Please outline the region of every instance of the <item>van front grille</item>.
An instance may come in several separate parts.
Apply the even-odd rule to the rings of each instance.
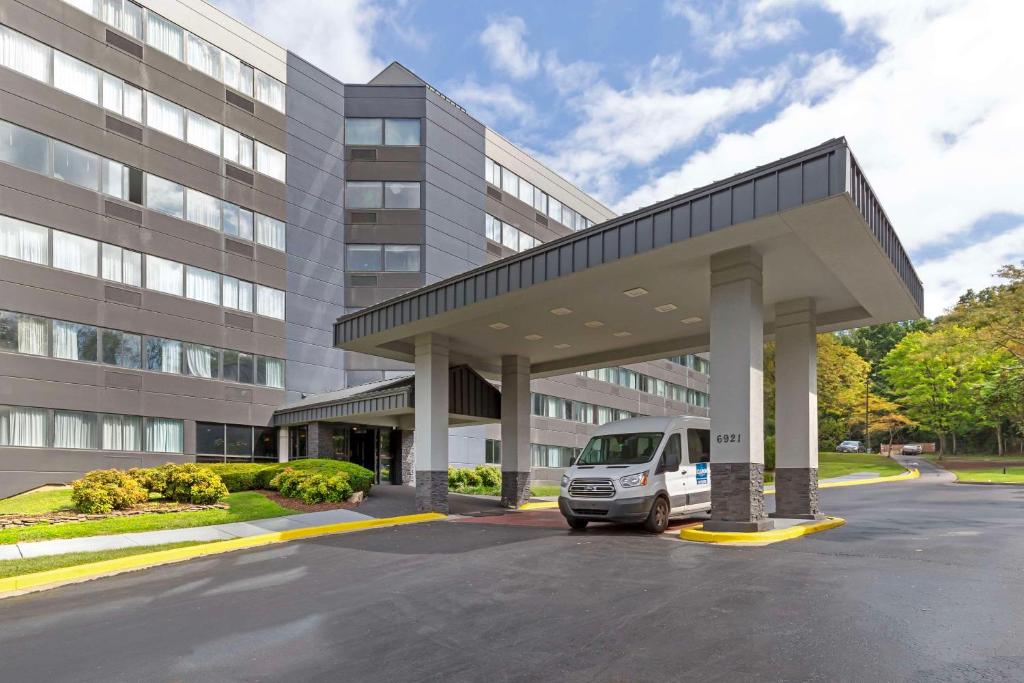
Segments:
[[[615,489],[611,479],[583,478],[579,478],[571,481],[568,488],[569,495],[573,497],[596,498],[609,498],[615,496]]]

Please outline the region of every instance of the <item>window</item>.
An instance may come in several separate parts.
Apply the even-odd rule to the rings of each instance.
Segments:
[[[535,187],[534,192],[534,200],[533,205],[536,210],[537,211],[543,214],[547,214],[547,208],[548,196]]]
[[[222,153],[221,124],[188,110],[186,118],[187,125],[186,136],[186,141],[211,153],[220,156]]]
[[[687,438],[690,463],[710,462],[710,447],[711,439],[709,430],[693,429],[687,429]]]
[[[50,48],[34,40],[3,26],[0,26],[0,64],[31,78],[48,83],[50,79]]]
[[[502,232],[503,236],[503,245],[515,251],[519,251],[519,245],[520,231],[514,227],[504,223]]]
[[[192,266],[187,266],[185,271],[186,283],[186,298],[204,302],[216,305],[220,305],[221,287],[219,274]]]
[[[251,459],[253,447],[252,439],[253,437],[252,428],[248,426],[226,425],[226,437],[225,439],[227,456],[242,456],[246,458]]]
[[[99,191],[100,175],[100,160],[98,156],[59,141],[53,140],[53,176],[57,179],[95,191]]]
[[[286,177],[286,159],[285,154],[256,140],[255,144],[256,158],[255,170],[260,173],[284,182]]]
[[[520,200],[531,206],[533,205],[534,197],[534,188],[531,184],[520,178],[518,196]]]
[[[56,410],[54,414],[53,433],[53,446],[57,448],[78,449],[95,449],[99,445],[97,417],[96,413]]]
[[[102,186],[101,191],[106,194],[121,199],[126,199],[129,185],[129,168],[117,162],[106,159],[101,159],[101,178]]]
[[[278,435],[277,428],[271,427],[253,427],[254,439],[253,461],[277,461],[278,457],[277,445],[278,439]]]
[[[101,446],[102,450],[129,451],[143,451],[143,430],[141,417],[111,414],[101,414],[100,418]]]
[[[154,129],[180,140],[184,138],[184,109],[180,106],[147,91],[146,96],[146,125]]]
[[[420,206],[420,182],[386,182],[384,185],[384,208],[399,209],[418,209]]]
[[[146,345],[146,355],[145,370],[174,374],[182,374],[182,343],[178,341],[151,337],[147,337],[145,341]]]
[[[211,379],[219,377],[219,353],[217,349],[199,344],[186,343],[184,346],[185,374],[191,376]]]
[[[348,208],[381,208],[383,205],[383,187],[381,182],[351,181],[346,182],[345,197],[345,203]]]
[[[256,285],[256,310],[257,314],[269,317],[284,320],[285,298],[284,293],[285,292],[261,285]]]
[[[183,61],[183,30],[175,24],[152,12],[146,12],[146,27],[145,36],[147,44],[173,57],[179,61]]]
[[[485,232],[487,239],[501,244],[501,222],[489,214],[485,214]]]
[[[101,338],[102,342],[102,360],[104,364],[136,369],[141,369],[141,336],[113,330],[103,330]]]
[[[46,409],[23,407],[0,407],[0,446],[31,447],[44,447],[48,445],[48,433],[49,413]]]
[[[46,320],[22,314],[7,312],[0,312],[0,350],[11,351],[33,355],[48,355],[48,343],[47,324]]]
[[[269,427],[252,427],[244,425],[230,425],[200,422],[196,426],[196,451],[198,455],[219,456],[214,458],[203,458],[209,461],[224,461],[226,455],[233,460],[277,460],[277,429]]]
[[[254,369],[254,356],[243,352],[228,350],[223,351],[223,379],[233,381],[249,384],[253,384],[255,376]]]
[[[501,442],[496,440],[486,439],[485,442],[485,463],[490,464],[501,464]]]
[[[279,250],[284,251],[286,246],[285,235],[286,226],[284,222],[261,214],[257,214],[256,219],[256,242],[263,245]]]
[[[51,173],[49,139],[37,133],[6,122],[0,122],[0,160],[11,164],[23,169],[47,175]]]
[[[253,235],[253,221],[254,217],[253,212],[242,208],[228,202],[221,201],[222,227],[225,234],[240,237],[246,239],[251,240]]]
[[[678,462],[682,463],[682,449],[680,434],[676,433],[670,435],[662,454],[661,463],[667,465],[672,457],[676,458]]]
[[[253,307],[253,300],[252,283],[229,276],[225,275],[221,278],[223,283],[222,289],[223,303],[225,307],[252,313]]]
[[[381,245],[375,245],[355,244],[357,245],[346,245],[346,270],[354,272],[377,272],[383,269],[381,249]]]
[[[262,386],[277,388],[284,388],[284,362],[280,359],[270,358],[261,356],[257,358],[257,366],[256,383]]]
[[[489,157],[485,157],[485,180],[493,185],[497,185],[496,179],[499,174],[500,176],[500,171],[495,163]]]
[[[95,68],[75,58],[58,51],[54,51],[53,76],[53,86],[58,89],[99,106],[100,84],[100,72]]]
[[[519,177],[503,168],[502,171],[502,190],[511,194],[518,197]]]
[[[381,145],[383,140],[382,125],[382,119],[364,118],[346,118],[345,123],[345,143],[348,145]]]
[[[190,33],[187,38],[187,44],[186,63],[207,75],[219,81],[221,80],[221,51],[214,46]]]
[[[145,286],[148,289],[178,296],[183,296],[183,264],[146,254],[146,263]]]
[[[179,218],[184,218],[184,190],[182,186],[152,175],[147,174],[146,185],[146,206],[153,210]]]
[[[103,20],[129,35],[139,40],[143,39],[143,11],[141,7],[127,0],[103,0]]]
[[[12,218],[0,216],[0,256],[41,264],[47,264],[49,260],[49,229]]]
[[[93,362],[98,361],[97,350],[98,332],[96,327],[72,322],[52,320],[52,337],[53,357],[63,359]]]
[[[142,90],[127,83],[123,83],[123,116],[140,123],[143,121]]]
[[[391,272],[419,272],[420,268],[420,256],[421,248],[417,245],[384,245],[384,270]]]
[[[253,94],[253,68],[243,63],[237,58],[227,53],[222,53],[223,57],[223,72],[225,84],[251,97]]]
[[[149,417],[145,419],[145,446],[147,452],[172,453],[183,453],[183,420]]]
[[[222,129],[223,141],[223,154],[224,158],[246,168],[253,168],[253,140],[231,129],[225,127]]]
[[[94,240],[55,230],[52,232],[53,250],[53,267],[95,277],[97,276],[98,243]]]
[[[186,192],[186,218],[190,221],[218,231],[221,227],[221,202],[216,198],[187,187]]]
[[[141,254],[114,245],[103,243],[102,248],[102,258],[101,277],[108,280],[138,287],[141,287]]]
[[[283,113],[285,110],[285,85],[261,71],[255,71],[255,99]]]
[[[197,422],[196,427],[196,453],[203,455],[219,455],[223,456],[225,453],[225,425],[220,424]]]
[[[553,197],[548,197],[548,216],[557,221],[562,222],[562,206],[560,202]]]
[[[413,146],[420,145],[421,141],[421,124],[419,119],[386,119],[384,122],[384,144],[391,146]]]

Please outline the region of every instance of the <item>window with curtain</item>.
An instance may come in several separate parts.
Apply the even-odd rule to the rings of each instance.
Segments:
[[[81,361],[97,362],[97,346],[98,336],[97,327],[66,321],[53,320],[51,325],[52,337],[52,355],[56,358]]]
[[[186,266],[186,298],[204,302],[216,305],[220,304],[221,287],[219,274],[191,266]]]
[[[384,208],[401,209],[416,209],[420,207],[420,182],[397,182],[393,181],[384,183]]]
[[[183,453],[183,420],[150,417],[145,419],[145,448],[147,452],[172,453]]]
[[[253,212],[228,202],[221,201],[222,223],[222,230],[227,234],[249,240],[253,239]]]
[[[519,180],[518,176],[503,168],[502,171],[502,182],[501,186],[503,191],[510,193],[514,196],[518,196],[518,186]]]
[[[285,154],[256,140],[255,147],[256,157],[255,170],[260,173],[284,182],[286,177],[286,158]]]
[[[53,433],[53,446],[57,448],[78,449],[95,449],[99,446],[97,417],[95,413],[57,410],[54,412]]]
[[[283,320],[285,316],[285,296],[283,291],[261,285],[256,285],[256,312],[260,315]]]
[[[419,146],[421,142],[420,119],[385,119],[384,124],[384,144],[390,146]]]
[[[222,285],[223,305],[226,307],[247,312],[252,312],[253,296],[252,287],[252,283],[229,276],[225,275],[222,278]]]
[[[6,330],[3,334],[8,341],[0,343],[0,348],[4,348],[24,354],[45,356],[49,354],[48,333],[48,320],[23,314],[4,313],[4,321],[3,325]]]
[[[150,255],[146,255],[145,287],[152,290],[179,296],[183,295],[183,264]]]
[[[146,174],[146,206],[153,210],[179,218],[184,216],[184,188],[180,185],[150,174]]]
[[[53,72],[53,86],[58,89],[97,105],[99,104],[100,80],[100,72],[92,66],[59,51],[54,51]]]
[[[102,75],[101,98],[103,108],[121,115],[123,111],[123,83],[120,79],[105,73]]]
[[[56,230],[52,231],[53,252],[52,267],[97,277],[98,242],[91,239]]]
[[[389,272],[419,272],[420,268],[420,259],[421,247],[418,245],[384,245],[384,262],[385,270]]]
[[[0,407],[0,446],[27,447],[47,447],[48,440],[49,411],[45,409],[13,406],[9,407]]]
[[[127,34],[138,40],[143,40],[143,11],[141,7],[127,0],[100,0],[103,4],[103,20]]]
[[[142,343],[141,336],[115,330],[103,330],[101,335],[102,361],[105,364],[128,368],[141,369]]]
[[[101,414],[100,419],[101,446],[102,450],[126,451],[143,451],[143,422],[141,417],[115,414]]]
[[[256,214],[256,241],[260,244],[279,250],[284,251],[286,246],[285,237],[286,228],[284,222],[261,214]]]
[[[378,181],[347,181],[345,189],[345,204],[347,208],[383,208],[383,184]]]
[[[255,73],[255,99],[283,113],[285,112],[285,88],[284,84],[270,76],[257,70]]]
[[[0,64],[29,77],[46,83],[50,83],[50,48],[7,27],[0,26]]]
[[[485,157],[485,178],[486,182],[497,185],[495,181],[496,165],[490,157]]]
[[[0,311],[0,351],[18,352],[18,314],[13,312],[5,311]]]
[[[101,159],[101,191],[105,194],[121,199],[125,199],[127,195],[127,189],[128,168],[122,164],[108,159]]]
[[[560,202],[553,197],[548,197],[548,216],[557,221],[562,222],[562,206]]]
[[[35,132],[0,120],[0,160],[11,164],[23,169],[46,175],[51,175],[50,154],[50,141],[47,137]]]
[[[49,260],[49,229],[5,216],[0,216],[0,256],[41,264],[47,264]]]
[[[151,337],[146,337],[145,341],[146,347],[146,358],[145,369],[153,371],[174,374],[182,374],[182,342],[173,340]]]
[[[219,81],[222,80],[221,69],[221,51],[216,47],[192,34],[188,34],[187,43],[186,63],[207,75]]]
[[[497,243],[501,243],[501,222],[489,214],[485,214],[485,234],[486,238]]]
[[[222,151],[221,124],[188,110],[186,117],[186,141],[211,153],[220,156]]]
[[[257,384],[275,388],[284,388],[284,360],[260,356],[257,359]]]
[[[547,206],[548,196],[535,187],[534,196],[534,200],[533,207],[539,212],[543,214],[547,214]]]
[[[515,251],[519,251],[519,238],[520,234],[519,230],[512,226],[504,223],[502,233],[503,239],[502,244],[507,247]]]
[[[223,53],[223,72],[225,84],[251,97],[253,96],[253,69],[228,53]]]
[[[520,179],[519,184],[518,198],[532,207],[534,196],[534,187],[528,182],[523,179]]]
[[[141,254],[113,245],[105,243],[102,246],[101,278],[134,286],[141,286]]]
[[[381,245],[377,244],[350,244],[346,246],[346,270],[353,272],[375,272],[382,271],[383,267],[381,249]]]
[[[146,14],[146,25],[145,38],[147,44],[173,57],[179,61],[183,61],[183,31],[180,27],[149,10]]]
[[[53,140],[53,176],[57,179],[95,191],[99,191],[100,179],[100,157],[96,155],[58,141]]]
[[[147,91],[146,96],[146,125],[180,140],[184,138],[184,109],[178,105]]]
[[[223,139],[223,154],[224,158],[230,161],[246,168],[253,168],[253,140],[231,129],[224,127],[222,131]]]
[[[383,144],[383,120],[378,118],[345,118],[345,144],[350,145],[361,145],[375,146]]]
[[[221,228],[220,200],[187,187],[186,192],[186,218],[190,221],[217,230]]]
[[[137,122],[142,123],[143,119],[143,103],[142,90],[127,83],[123,83],[123,116]]]
[[[186,343],[184,347],[185,365],[185,373],[190,376],[213,379],[218,377],[218,367],[219,351],[215,348],[198,344]]]

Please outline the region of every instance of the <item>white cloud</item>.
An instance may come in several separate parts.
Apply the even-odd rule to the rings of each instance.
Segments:
[[[518,97],[507,84],[491,85],[482,85],[474,80],[470,79],[446,89],[450,97],[468,110],[475,117],[494,127],[500,122],[515,123],[524,123],[536,114],[532,105]]]
[[[858,74],[858,70],[847,64],[840,54],[834,51],[828,51],[809,58],[806,73],[791,84],[787,89],[792,99],[807,102],[828,94],[840,86],[847,83]]]
[[[722,60],[739,52],[785,41],[801,33],[803,28],[799,20],[787,13],[801,0],[735,0],[717,3],[712,10],[703,11],[696,8],[692,0],[666,0],[665,9],[671,15],[684,18],[689,24],[691,37],[708,46],[712,55]]]
[[[534,76],[539,71],[540,59],[538,54],[530,49],[525,42],[526,24],[522,18],[514,16],[492,19],[479,37],[480,44],[484,47],[493,66],[516,79],[523,79]]]
[[[559,93],[564,95],[570,93],[587,91],[597,80],[601,69],[596,63],[584,61],[576,61],[569,63],[562,63],[555,51],[551,51],[546,54],[543,64],[544,70]]]
[[[389,15],[371,0],[349,0],[345,2],[329,0],[213,0],[221,9],[249,24],[255,29],[343,82],[363,83],[378,73],[387,64],[373,52],[374,37],[381,23],[388,20]]]

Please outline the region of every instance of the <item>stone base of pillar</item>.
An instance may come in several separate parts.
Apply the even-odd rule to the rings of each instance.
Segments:
[[[703,524],[703,528],[708,531],[739,532],[754,532],[768,530],[774,528],[774,522],[767,517],[764,508],[763,486],[764,482],[764,465],[760,463],[719,463],[711,462],[710,466],[711,472],[711,494],[712,504],[711,519]]]
[[[502,471],[501,506],[508,508],[517,508],[529,499],[529,484],[531,471]]]
[[[771,513],[770,517],[798,519],[821,520],[825,518],[820,509],[818,486],[818,468],[775,468],[775,512]]]
[[[415,475],[416,505],[418,512],[438,512],[444,514],[449,514],[448,489],[448,477],[447,470],[439,471],[417,470]]]

